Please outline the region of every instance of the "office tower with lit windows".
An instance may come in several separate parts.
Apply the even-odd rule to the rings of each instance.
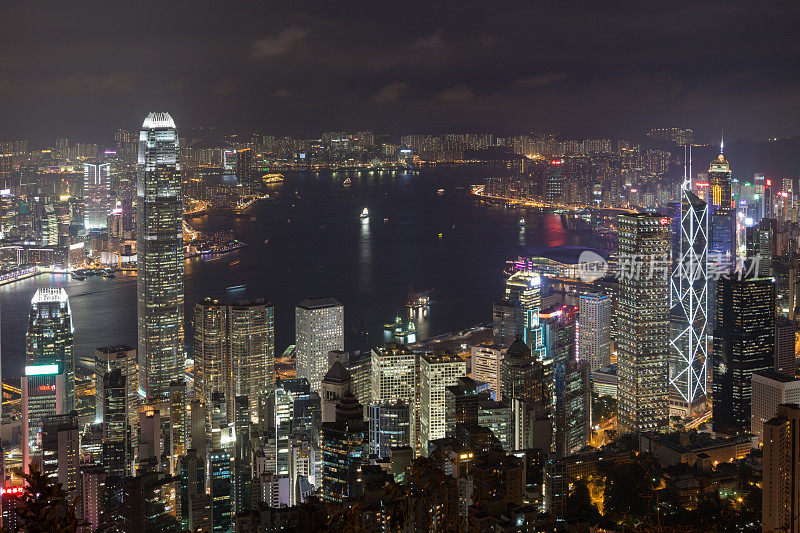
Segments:
[[[229,422],[233,422],[234,400],[236,396],[247,396],[250,403],[250,418],[257,421],[259,400],[266,394],[271,393],[275,386],[274,349],[274,307],[264,300],[242,301],[231,304],[207,298],[195,305],[193,320],[193,348],[195,371],[195,395],[208,404],[213,393],[224,392]]]
[[[391,448],[404,447],[410,446],[411,428],[411,418],[410,405],[402,401],[375,403],[367,405],[367,418],[369,422],[369,454],[374,454],[382,458],[389,457]]]
[[[58,364],[46,364],[42,365],[26,365],[21,381],[22,439],[23,467],[27,473],[32,458],[40,458],[42,449],[42,424],[45,417],[62,414],[63,410],[65,391],[65,377]]]
[[[191,510],[196,499],[205,499],[206,495],[205,486],[206,482],[205,475],[205,462],[198,453],[195,448],[187,450],[187,454],[179,458],[180,472],[181,477],[179,498],[180,502],[180,514],[182,521],[182,530],[195,531],[197,526],[199,525],[197,520],[191,520],[192,516]]]
[[[487,383],[493,400],[502,400],[501,380],[504,363],[505,348],[497,345],[479,345],[470,347],[472,376],[475,380]]]
[[[93,464],[80,467],[81,484],[80,484],[82,496],[80,501],[83,511],[82,519],[88,522],[90,530],[95,530],[99,528],[101,523],[101,515],[106,514],[117,515],[114,511],[109,508],[110,503],[107,498],[106,483],[106,475],[105,470],[102,465]]]
[[[336,421],[323,423],[321,427],[320,438],[320,444],[322,455],[321,499],[330,502],[342,502],[350,498],[359,496],[361,492],[361,469],[365,458],[364,441],[364,431],[363,410],[362,414],[354,413],[354,416],[338,416]],[[353,396],[349,394],[348,398],[355,400]]]
[[[136,429],[128,426],[129,410],[126,393],[126,378],[122,373],[121,369],[117,368],[108,373],[105,373],[102,379],[102,408],[103,430],[102,463],[109,479],[116,478],[121,487],[121,478],[131,471],[128,455],[128,434]]]
[[[80,474],[79,470],[80,462],[79,440],[78,417],[76,411],[66,414],[47,416],[42,420],[42,473],[52,477],[61,484],[68,495],[68,501],[72,501],[79,495],[80,485]]]
[[[530,270],[519,270],[508,277],[505,282],[504,299],[514,307],[514,337],[520,336],[525,339],[525,331],[530,325],[531,310],[537,312],[541,307],[541,276],[537,273]]]
[[[48,365],[57,365],[65,376],[63,404],[59,406],[60,412],[67,413],[75,409],[75,371],[74,348],[74,330],[69,299],[64,288],[47,287],[37,290],[32,299],[26,336],[26,364],[31,366]]]
[[[428,457],[428,442],[445,437],[447,428],[445,416],[445,391],[447,387],[457,384],[459,378],[466,375],[466,361],[455,355],[444,354],[442,355],[421,355],[420,360],[420,386],[419,397],[420,405],[419,409],[420,417],[420,447],[424,456]]]
[[[227,358],[227,304],[207,298],[201,302],[195,304],[193,316],[193,338],[194,382],[195,398],[201,400],[205,405],[210,406],[212,393],[223,392],[225,388],[225,365]]]
[[[96,404],[96,419],[103,422],[103,379],[106,374],[118,368],[125,379],[128,416],[127,424],[134,429],[138,420],[139,387],[138,382],[138,362],[135,348],[124,345],[106,347],[96,348],[94,355],[94,365]]]
[[[186,453],[187,431],[187,391],[185,380],[174,381],[170,385],[170,448],[169,452],[171,473],[178,476],[178,458]]]
[[[773,278],[748,278],[735,276],[719,280],[717,296],[716,323],[713,335],[713,428],[715,432],[726,434],[736,434],[749,431],[751,422],[752,377],[754,373],[773,369],[774,352],[776,283]]]
[[[506,300],[502,300],[493,303],[493,344],[501,348],[507,347],[513,342],[517,335],[515,325],[515,308],[513,304]]]
[[[250,435],[251,423],[249,401],[246,396],[236,396],[234,403],[234,430],[235,436],[233,466],[233,488],[234,492],[233,505],[234,516],[241,515],[251,509],[252,497],[252,486],[250,452]]]
[[[227,313],[228,325],[228,350],[229,370],[226,397],[229,403],[228,410],[230,414],[234,411],[233,404],[237,396],[246,396],[249,400],[249,415],[251,420],[257,420],[259,400],[266,394],[271,394],[275,387],[274,338],[274,307],[263,299],[258,299],[251,301],[242,301],[229,305]]]
[[[678,257],[673,258],[674,268],[671,279],[670,340],[670,363],[669,376],[671,401],[685,416],[689,416],[698,402],[704,401],[707,390],[707,366],[708,302],[709,288],[707,272],[708,237],[708,205],[689,190],[690,183],[687,179],[682,190],[678,242]]]
[[[797,325],[795,321],[782,317],[777,317],[775,327],[774,358],[774,370],[792,377],[796,374],[796,360],[795,353],[797,330]]]
[[[619,246],[619,262],[617,302],[618,351],[618,426],[620,433],[656,430],[668,424],[669,368],[669,276],[671,268],[670,255],[670,219],[652,214],[625,214],[618,216]]]
[[[580,295],[579,304],[578,358],[589,363],[591,372],[597,370],[610,364],[611,358],[611,327],[612,301],[610,295],[600,292],[591,292]]]
[[[543,192],[543,199],[546,204],[555,204],[564,202],[565,190],[564,159],[552,159],[547,166],[546,173],[544,177]]]
[[[145,119],[139,136],[136,213],[137,247],[138,350],[140,379],[139,385],[147,396],[168,395],[170,382],[183,377],[184,266],[181,179],[178,138],[175,124],[169,113],[150,113]]]
[[[84,170],[83,196],[84,200],[84,227],[87,232],[93,230],[107,228],[107,216],[113,207],[111,193],[110,175],[111,163],[84,163]]]
[[[372,402],[377,403],[396,400],[400,400],[413,404],[415,398],[416,382],[416,359],[415,354],[403,346],[388,344],[379,348],[373,348],[371,352]]]
[[[295,316],[296,320],[296,358],[297,376],[307,378],[312,391],[318,391],[323,377],[328,370],[327,357],[330,350],[344,350],[344,313],[342,304],[332,298],[322,298],[318,299],[307,299],[301,302],[296,308]]]
[[[797,452],[800,441],[800,407],[796,404],[782,404],[777,407],[777,415],[763,424],[763,441],[762,510],[762,531],[800,531],[800,492],[796,489],[800,481],[800,457]]]

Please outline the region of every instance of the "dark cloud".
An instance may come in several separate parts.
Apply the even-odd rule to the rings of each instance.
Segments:
[[[281,55],[291,50],[296,46],[309,34],[310,29],[298,26],[291,26],[284,29],[275,35],[262,38],[254,42],[252,48],[252,55],[256,58],[267,58]]]
[[[386,85],[385,85],[376,93],[371,98],[372,101],[380,104],[393,103],[399,100],[403,92],[408,88],[408,84],[404,82],[392,82]]]
[[[722,126],[735,139],[799,134],[800,34],[794,27],[800,18],[800,2],[780,0],[764,4],[746,0],[656,3],[539,2],[508,0],[485,3],[410,0],[401,5],[354,0],[346,5],[318,0],[249,3],[234,0],[195,3],[165,2],[132,6],[114,2],[75,5],[59,2],[4,3],[0,11],[6,24],[0,36],[0,112],[0,137],[24,136],[48,142],[58,135],[97,141],[108,139],[115,127],[135,128],[150,109],[169,109],[183,128],[204,124],[243,124],[263,132],[315,136],[321,131],[366,128],[397,133],[465,127],[503,132],[542,130],[581,134],[636,135],[649,127],[671,125],[693,127],[703,135],[716,135]]]

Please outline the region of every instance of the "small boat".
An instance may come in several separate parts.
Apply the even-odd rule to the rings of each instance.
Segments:
[[[389,221],[389,218],[387,217],[385,218],[384,218],[383,222],[386,223],[390,222]]]
[[[246,288],[246,284],[242,284],[242,285],[231,286],[226,288],[227,292],[228,291],[242,290]]]
[[[519,219],[519,224],[521,227],[525,227],[526,223],[524,216]]]
[[[266,238],[264,242],[265,245],[268,245],[269,241],[269,238]]]
[[[369,217],[369,213],[368,208],[365,207],[361,213],[360,216],[361,219],[366,219]]]
[[[443,188],[439,188],[437,191],[437,195],[439,196],[443,196],[445,194],[445,190]]]
[[[240,264],[240,260],[237,260],[230,263],[229,266],[235,266]]]
[[[343,186],[348,186],[352,184],[352,180],[348,177],[349,178],[345,178],[345,179],[343,182]]]

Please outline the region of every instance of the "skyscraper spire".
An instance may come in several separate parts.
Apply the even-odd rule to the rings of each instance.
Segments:
[[[723,154],[724,152],[724,129],[721,130],[720,150],[720,154]]]

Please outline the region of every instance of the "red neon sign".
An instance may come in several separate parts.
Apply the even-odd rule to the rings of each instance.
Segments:
[[[40,391],[54,391],[56,390],[56,386],[54,385],[42,385],[38,387],[39,392]]]
[[[5,495],[19,497],[24,493],[24,487],[14,487],[8,486],[10,487],[0,487],[0,496]]]
[[[667,225],[670,223],[670,219],[666,217],[660,219],[660,224],[663,225]]]
[[[564,162],[562,160],[556,159],[551,161],[551,165],[560,165]]]
[[[766,186],[771,186],[772,182],[771,183],[771,179],[767,179],[766,182]]]
[[[708,187],[709,185],[709,183],[705,182],[699,182],[695,184],[696,187],[700,187],[700,188],[704,187]]]

